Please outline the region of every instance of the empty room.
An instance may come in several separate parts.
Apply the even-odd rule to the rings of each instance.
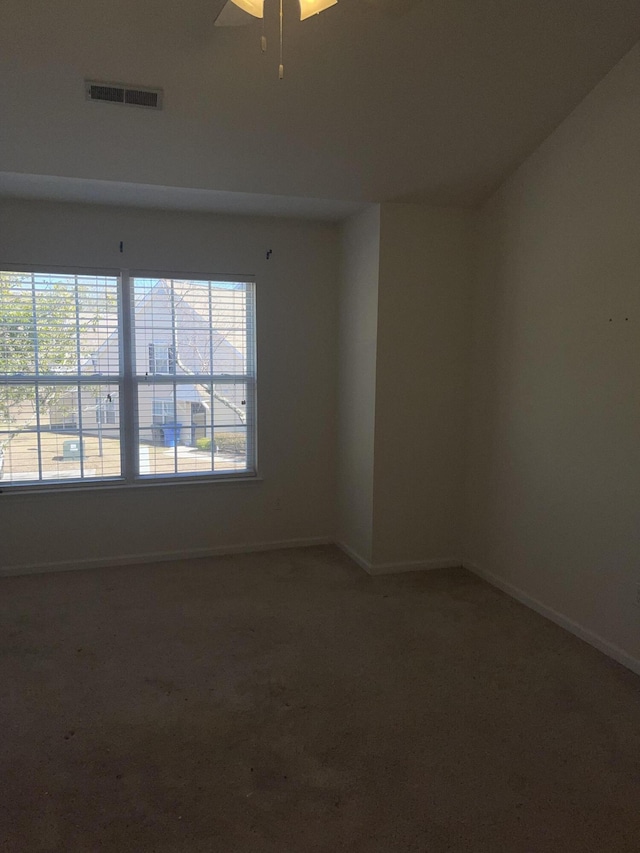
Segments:
[[[638,853],[640,830],[640,4],[631,0],[5,0],[0,5],[0,775],[0,849],[9,853],[308,853]]]

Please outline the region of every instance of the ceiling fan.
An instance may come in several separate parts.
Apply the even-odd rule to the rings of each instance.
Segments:
[[[215,20],[215,26],[228,27],[245,26],[251,24],[254,19],[263,17],[264,0],[227,0],[222,5]],[[401,17],[410,11],[420,0],[363,0],[367,4],[388,17]],[[339,0],[300,0],[300,19],[304,20],[336,4]]]
[[[252,24],[255,20],[264,18],[264,0],[223,0],[214,22],[217,27],[240,27]],[[386,15],[392,17],[401,17],[410,11],[420,0],[364,0],[367,4]],[[337,4],[338,0],[299,0],[300,10],[300,20],[304,20],[322,12]],[[283,79],[284,73],[282,54],[283,10],[283,0],[279,0],[280,53],[279,78]],[[266,51],[266,38],[263,31],[261,42],[262,51]]]
[[[264,0],[227,0],[220,12],[215,22],[215,26],[243,26],[252,23],[251,18],[264,18]],[[331,6],[336,4],[338,0],[300,0],[300,20],[304,20],[314,14],[318,14]]]

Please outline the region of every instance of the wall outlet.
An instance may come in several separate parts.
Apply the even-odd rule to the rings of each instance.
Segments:
[[[636,604],[636,606],[640,607],[640,583],[636,583],[634,603]]]

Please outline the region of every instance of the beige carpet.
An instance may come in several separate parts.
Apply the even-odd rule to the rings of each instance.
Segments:
[[[334,548],[328,547],[7,579],[0,581],[0,780],[0,850],[5,851],[158,851],[388,853],[596,851],[640,851],[640,679],[461,569],[370,578]]]

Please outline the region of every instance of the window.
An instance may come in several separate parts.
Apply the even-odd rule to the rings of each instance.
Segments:
[[[99,422],[108,425],[115,425],[117,422],[116,400],[113,394],[107,393],[105,397],[100,397],[96,398],[96,416]]]
[[[2,487],[13,488],[218,477],[245,477],[255,475],[255,324],[253,282],[88,272],[73,274],[44,271],[0,271],[0,448],[3,452]]]
[[[153,425],[164,425],[175,422],[175,412],[173,402],[172,400],[158,400],[156,398],[153,402]]]
[[[175,373],[175,352],[173,346],[155,343],[149,343],[149,373],[154,374],[171,374]]]

